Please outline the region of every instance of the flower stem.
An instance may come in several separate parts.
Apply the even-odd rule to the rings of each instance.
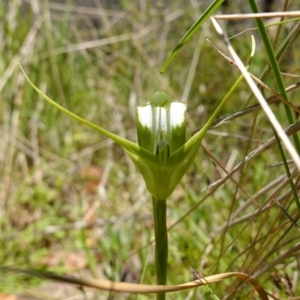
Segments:
[[[166,204],[166,200],[159,200],[152,198],[153,204],[154,225],[155,241],[155,258],[156,272],[157,284],[162,285],[166,285],[167,275],[167,269],[168,247],[167,225],[166,222],[166,210],[167,212]],[[165,300],[165,293],[158,293],[156,299],[159,300]]]

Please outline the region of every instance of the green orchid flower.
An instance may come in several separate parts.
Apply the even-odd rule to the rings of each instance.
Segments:
[[[185,104],[173,100],[165,94],[161,92],[157,92],[145,106],[141,106],[137,108],[137,123],[138,144],[134,143],[116,135],[88,121],[69,111],[52,100],[35,86],[27,76],[21,66],[20,67],[27,80],[36,91],[50,104],[66,114],[82,123],[87,125],[110,138],[124,148],[143,177],[149,191],[152,196],[154,223],[156,276],[157,284],[166,285],[167,275],[168,243],[166,220],[166,200],[172,193],[192,163],[197,153],[204,135],[220,112],[226,101],[243,78],[242,74],[221,102],[203,128],[199,131],[185,143],[186,125],[185,114],[186,108]],[[165,293],[158,293],[156,300],[165,300]]]
[[[173,191],[182,177],[175,173],[181,159],[176,155],[178,159],[178,163],[171,165],[168,163],[171,156],[184,145],[185,141],[186,127],[185,113],[186,109],[186,105],[182,103],[174,101],[165,94],[161,92],[156,92],[147,105],[137,107],[137,116],[136,120],[138,140],[138,145],[157,157],[155,164],[148,166],[137,165],[145,180],[148,190],[155,199],[166,199]]]
[[[142,175],[149,191],[154,199],[159,200],[167,199],[172,193],[192,163],[196,155],[203,137],[206,130],[201,130],[185,143],[185,132],[186,122],[184,116],[186,108],[184,104],[173,100],[165,94],[161,92],[157,92],[150,100],[146,106],[137,107],[137,118],[138,144],[132,142],[116,135],[74,114],[58,104],[47,96],[32,83],[20,66],[27,80],[36,91],[50,104],[71,117],[87,125],[105,135],[113,140],[118,144],[122,146]]]

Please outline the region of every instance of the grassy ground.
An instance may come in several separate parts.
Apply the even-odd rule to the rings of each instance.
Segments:
[[[6,1],[0,2],[0,92],[0,130],[1,134],[0,153],[0,219],[1,225],[0,248],[0,265],[44,269],[67,274],[88,274],[95,277],[150,283],[155,283],[153,248],[149,242],[153,235],[151,200],[140,175],[122,149],[106,138],[70,119],[44,102],[26,82],[17,64],[19,60],[34,84],[52,98],[73,112],[123,137],[135,141],[135,106],[146,103],[158,89],[175,98],[188,102],[188,136],[202,126],[239,75],[238,69],[221,57],[205,39],[209,39],[226,51],[208,20],[200,32],[179,53],[163,75],[159,75],[159,69],[170,52],[205,8],[193,2],[173,1],[166,7],[159,3],[122,1],[120,6],[106,7],[96,0],[97,8],[81,8],[49,1]],[[255,276],[266,291],[278,299],[300,294],[299,279],[299,232],[274,200],[279,201],[288,214],[297,219],[299,215],[282,165],[270,166],[281,161],[277,146],[272,147],[244,164],[235,174],[216,189],[214,184],[221,179],[250,153],[274,136],[272,130],[263,112],[247,115],[211,130],[204,140],[205,151],[201,150],[194,163],[168,203],[168,226],[175,224],[169,232],[169,284],[177,284],[189,281],[191,276],[190,267],[197,269],[205,276],[223,272],[239,271]],[[30,293],[38,296],[44,293],[42,299],[53,299],[56,293],[43,290],[33,292],[33,288],[42,284],[41,280],[32,277],[7,274],[0,279],[0,291],[8,293]],[[210,289],[221,299],[256,299],[252,287],[233,279],[211,285]],[[222,114],[228,115],[256,102],[251,96],[249,88],[243,82],[228,103]],[[281,64],[282,72],[299,74],[299,41],[295,40]],[[260,77],[266,67],[267,59],[258,35],[254,32],[259,46],[251,68],[252,73]],[[204,287],[189,292],[171,293],[169,299],[215,299]],[[231,41],[245,62],[251,49],[250,31]],[[71,292],[81,299],[109,299],[109,293],[75,290]],[[254,23],[239,22],[227,26],[228,34],[234,34],[250,27],[254,27]],[[288,125],[282,104],[272,107],[284,128]],[[285,24],[279,36],[278,46],[294,25]],[[154,295],[124,296],[124,299],[153,299]],[[297,106],[298,94],[298,90],[290,93],[289,101]],[[284,77],[286,87],[298,81],[297,77]],[[264,82],[276,90],[272,73]],[[274,44],[277,25],[270,33]],[[297,5],[290,1],[289,11],[295,10]],[[294,179],[297,188],[298,180],[297,174]],[[66,294],[55,299],[66,299]],[[232,6],[231,13],[239,9]],[[281,291],[274,283],[280,284]]]

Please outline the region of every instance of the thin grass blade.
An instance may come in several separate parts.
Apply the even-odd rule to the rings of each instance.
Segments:
[[[186,33],[179,43],[174,49],[170,55],[164,63],[160,71],[163,73],[167,67],[179,50],[195,33],[198,30],[205,20],[207,20],[222,3],[225,0],[215,0],[205,11],[201,16],[192,26]]]

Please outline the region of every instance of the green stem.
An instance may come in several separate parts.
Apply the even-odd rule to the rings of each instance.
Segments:
[[[167,210],[166,203],[166,199],[159,200],[152,198],[153,206],[154,223],[155,245],[155,256],[156,274],[157,284],[162,285],[166,285],[167,275],[167,270],[168,248],[168,238],[167,233],[166,214]],[[165,293],[158,293],[156,300],[165,300]]]
[[[265,27],[263,21],[260,19],[256,19],[255,21],[259,32],[265,47],[269,60],[270,65],[272,69],[278,88],[279,92],[286,100],[288,99],[283,80],[281,74],[280,70],[272,45]],[[274,130],[274,133],[277,143],[279,149],[281,154],[282,160],[284,164],[287,175],[289,177],[291,176],[290,172],[283,149],[278,136]],[[284,107],[289,124],[294,124],[294,118],[291,109],[288,105],[284,103]],[[299,211],[300,211],[300,203],[296,189],[294,184],[292,180],[290,180],[290,185],[292,192],[293,190],[294,199]],[[255,13],[259,13],[259,9],[255,0],[248,0],[248,3],[252,12]],[[300,155],[300,142],[299,137],[297,133],[293,134],[293,138],[296,150]]]
[[[262,39],[269,61],[280,93],[283,97],[286,101],[288,98],[287,94],[281,74],[281,72],[270,40],[262,19],[255,19],[256,24],[260,35]],[[285,103],[283,103],[289,124],[293,124],[295,122],[294,119],[293,114],[290,107]],[[255,0],[248,0],[249,6],[253,13],[259,13],[259,9],[257,4]],[[293,136],[294,141],[297,152],[300,154],[300,144],[299,137],[296,132]]]

